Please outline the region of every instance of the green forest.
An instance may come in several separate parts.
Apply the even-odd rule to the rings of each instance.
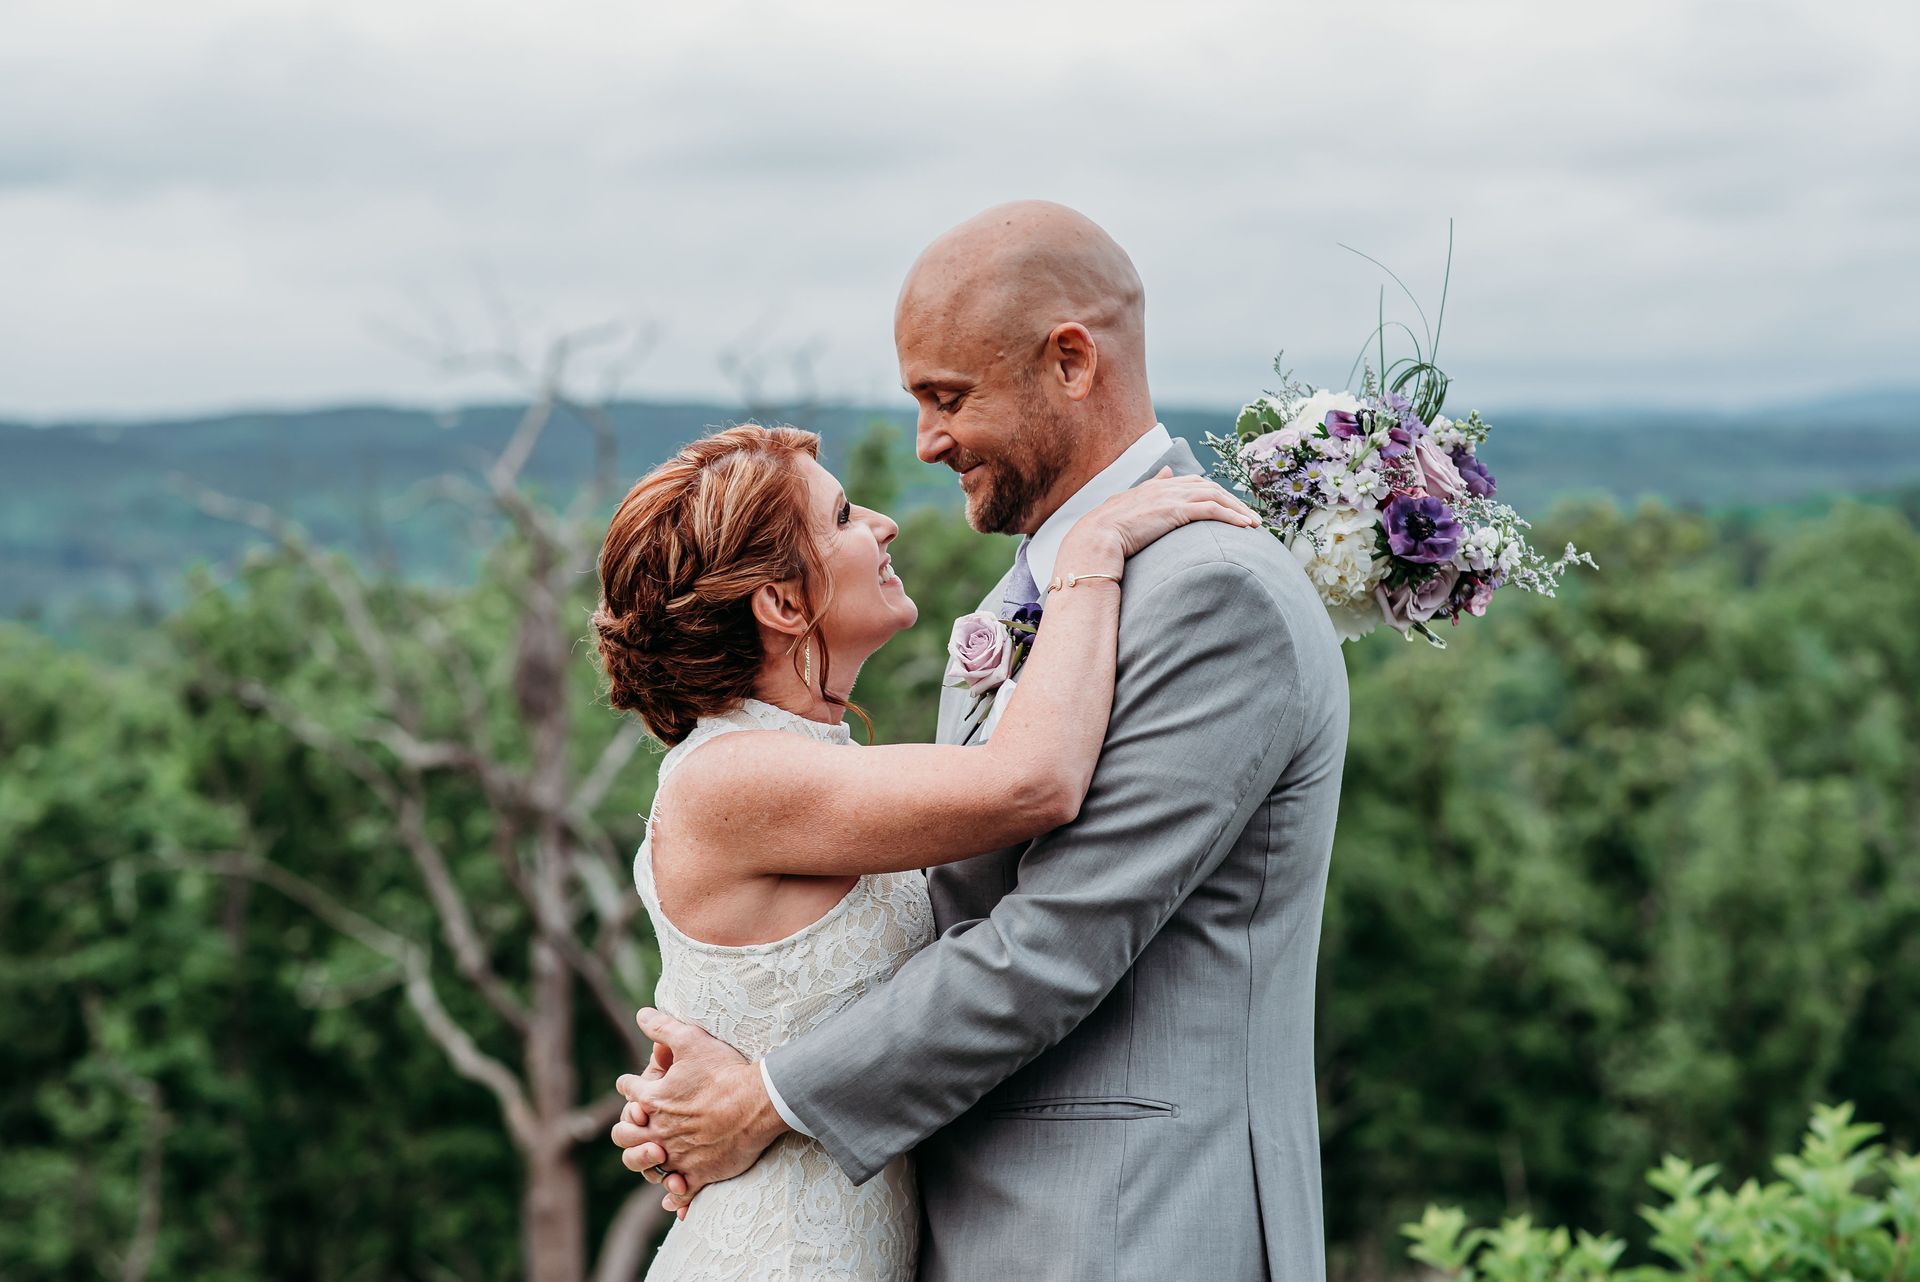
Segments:
[[[254,551],[182,571],[167,607],[94,618],[85,645],[24,621],[0,625],[0,1271],[13,1282],[633,1278],[666,1221],[607,1141],[613,1079],[644,1051],[629,1014],[650,997],[655,956],[626,871],[652,790],[655,749],[604,704],[586,636],[598,535],[627,474],[555,500],[497,459],[471,479],[486,541],[471,578],[407,577],[337,551],[271,506],[207,495],[202,509],[244,532]],[[1687,1277],[1901,1277],[1920,1178],[1893,1155],[1920,1137],[1920,495],[1895,493],[1779,506],[1568,499],[1539,514],[1539,546],[1575,542],[1598,560],[1554,600],[1507,595],[1438,651],[1382,633],[1350,647],[1352,733],[1321,955],[1317,1043],[1329,1260],[1334,1278],[1583,1278],[1680,1259]],[[848,428],[833,456],[856,502],[902,513],[894,560],[923,622],[871,660],[853,693],[884,741],[930,738],[948,619],[973,608],[1013,550],[930,500],[904,432]],[[1739,1225],[1708,1189],[1781,1176],[1786,1192],[1753,1191]],[[1775,1252],[1737,1236],[1762,1221],[1796,1245]],[[1844,1234],[1887,1238],[1839,1265]]]

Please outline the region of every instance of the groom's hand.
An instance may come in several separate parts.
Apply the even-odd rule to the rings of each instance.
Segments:
[[[618,1088],[631,1101],[612,1137],[623,1149],[623,1163],[657,1184],[661,1178],[653,1168],[664,1165],[670,1172],[663,1206],[681,1212],[702,1187],[743,1173],[771,1143],[788,1129],[768,1099],[759,1069],[734,1050],[697,1027],[648,1008],[636,1016],[641,1029],[657,1044],[653,1062],[642,1076],[622,1076]]]

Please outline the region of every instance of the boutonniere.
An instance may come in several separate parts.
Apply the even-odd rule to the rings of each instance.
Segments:
[[[965,716],[970,721],[999,687],[1016,678],[1031,650],[1041,615],[1038,605],[1017,609],[1011,618],[1003,619],[987,611],[978,611],[955,620],[948,645],[949,660],[943,681],[946,687],[969,690],[975,697]]]

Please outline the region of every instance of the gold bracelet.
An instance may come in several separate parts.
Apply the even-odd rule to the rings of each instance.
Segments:
[[[1048,585],[1048,593],[1070,588],[1081,582],[1098,579],[1110,581],[1118,585],[1122,582],[1120,576],[1106,573],[1088,573],[1054,578]]]

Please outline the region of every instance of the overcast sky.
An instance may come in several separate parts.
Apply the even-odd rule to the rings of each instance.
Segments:
[[[500,394],[498,381],[439,373],[383,336],[383,327],[454,331],[475,345],[490,337],[496,291],[529,335],[606,318],[659,326],[662,341],[628,383],[634,395],[725,394],[722,351],[809,349],[825,392],[880,402],[899,397],[889,327],[899,276],[928,238],[989,203],[1030,195],[1067,201],[1105,225],[1133,255],[1147,283],[1153,387],[1164,405],[1236,404],[1268,383],[1275,349],[1309,382],[1341,382],[1373,319],[1379,272],[1336,246],[1349,242],[1395,266],[1430,306],[1437,298],[1449,216],[1457,221],[1454,282],[1441,353],[1464,404],[1743,403],[1920,378],[1920,5],[1894,2],[1318,0],[1314,3],[769,3],[560,0],[510,5],[461,0],[7,0],[0,10],[0,415],[146,414],[373,399],[436,403]]]

